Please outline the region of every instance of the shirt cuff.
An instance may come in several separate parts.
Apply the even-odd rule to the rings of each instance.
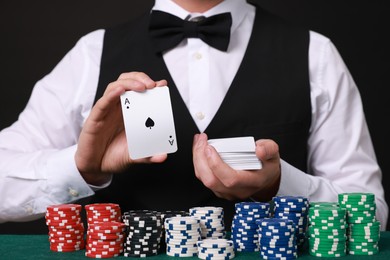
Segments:
[[[289,164],[283,160],[281,160],[281,179],[279,189],[276,196],[284,196],[288,195],[308,197],[309,194],[310,180],[308,175],[300,170]]]
[[[47,188],[49,189],[46,203],[41,202],[36,204],[44,206],[52,204],[67,203],[81,199],[93,195],[94,193],[93,189],[87,184],[80,174],[76,166],[74,157],[77,146],[75,145],[52,154],[47,159],[44,170],[47,177]],[[39,209],[41,212],[46,209]]]

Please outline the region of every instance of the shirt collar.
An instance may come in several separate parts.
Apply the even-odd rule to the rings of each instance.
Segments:
[[[233,33],[240,24],[247,14],[254,6],[249,5],[246,0],[224,0],[223,2],[205,12],[200,14],[198,12],[197,15],[202,15],[206,17],[226,12],[230,12],[232,16],[232,22],[231,33]],[[157,10],[166,12],[181,18],[181,19],[185,19],[190,13],[181,7],[171,0],[156,0],[152,10]]]

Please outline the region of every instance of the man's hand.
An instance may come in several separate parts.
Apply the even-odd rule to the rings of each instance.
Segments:
[[[125,171],[133,162],[142,163],[156,163],[164,161],[167,157],[166,154],[151,157],[134,161],[130,159],[126,139],[120,101],[120,95],[129,90],[136,91],[142,91],[156,87],[168,85],[165,80],[158,81],[154,81],[144,73],[138,72],[132,72],[128,73],[123,73],[116,81],[109,84],[101,98],[97,101],[85,123],[79,137],[78,147],[75,156],[76,166],[87,183],[94,185],[99,185],[108,181],[112,175],[109,174]]]
[[[238,170],[233,170],[230,166],[223,162],[215,148],[207,144],[207,135],[203,133],[195,135],[193,145],[193,160],[196,176],[203,184],[214,192],[218,197],[230,200],[252,198],[259,201],[270,201],[276,194],[279,187],[280,179],[280,159],[278,146],[273,140],[256,140],[256,156],[262,161],[262,169],[250,171]]]

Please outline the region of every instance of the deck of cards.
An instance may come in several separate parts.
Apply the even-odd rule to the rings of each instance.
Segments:
[[[255,153],[255,146],[256,148],[254,137],[250,136],[245,137],[237,137],[229,138],[209,139],[208,144],[212,145],[216,150],[219,154],[222,160],[234,169],[239,170],[257,170],[262,168],[262,163],[257,157]]]
[[[127,91],[121,95],[121,103],[126,135],[130,158],[135,159],[143,158],[166,153],[173,153],[177,151],[177,142],[172,108],[168,86],[164,86],[146,90],[145,92]]]

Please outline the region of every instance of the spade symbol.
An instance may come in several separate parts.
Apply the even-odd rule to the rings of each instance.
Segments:
[[[153,120],[149,117],[148,117],[145,123],[145,126],[151,129],[155,124]]]

